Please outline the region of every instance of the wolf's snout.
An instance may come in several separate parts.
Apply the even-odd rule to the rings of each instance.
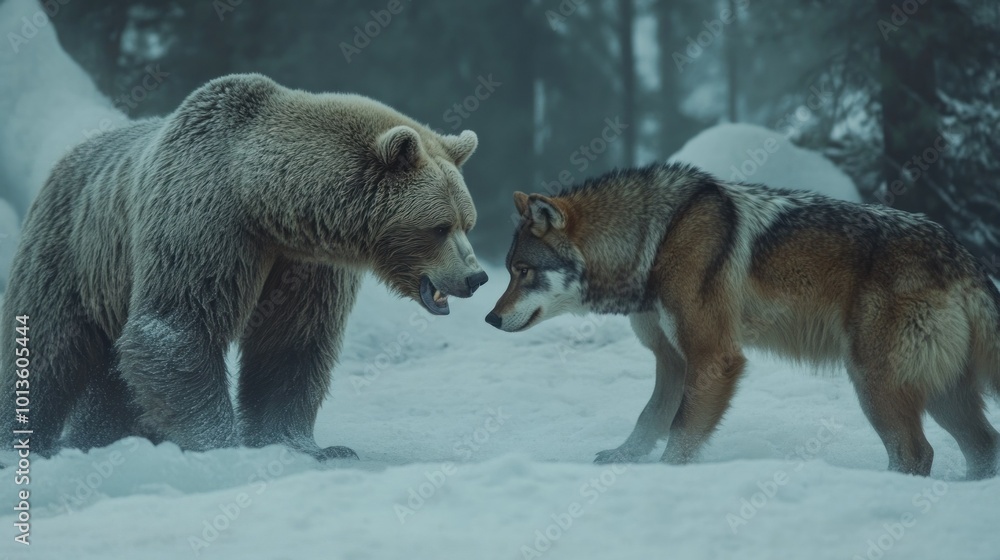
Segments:
[[[470,296],[482,285],[488,281],[488,276],[485,271],[481,271],[467,277],[465,281]]]
[[[486,316],[485,321],[492,326],[499,329],[501,328],[502,318],[494,312],[491,312]]]

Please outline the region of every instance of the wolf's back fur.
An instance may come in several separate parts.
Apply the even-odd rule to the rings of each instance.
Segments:
[[[493,311],[510,330],[520,330],[549,315],[541,303],[537,312],[519,311],[519,301],[539,302],[547,281],[544,271],[515,278],[512,271],[532,269],[532,255],[555,254],[545,268],[557,270],[561,285],[580,293],[580,310],[654,317],[633,322],[642,341],[658,340],[659,334],[640,331],[659,329],[685,363],[684,396],[674,410],[657,403],[669,397],[658,392],[675,382],[661,378],[661,364],[673,361],[657,344],[647,344],[658,355],[658,387],[639,423],[648,425],[652,409],[669,416],[670,436],[664,460],[687,461],[712,431],[727,406],[743,367],[742,347],[753,346],[813,365],[845,365],[857,389],[864,409],[889,450],[893,469],[927,474],[932,455],[919,423],[925,408],[960,441],[975,477],[994,473],[998,435],[983,419],[982,390],[1000,388],[1000,296],[984,267],[948,231],[926,218],[877,205],[860,205],[811,193],[723,182],[693,168],[675,164],[656,164],[640,169],[612,172],[552,198],[518,195],[524,218],[508,257],[512,283]],[[646,452],[661,434],[640,425],[616,456]]]

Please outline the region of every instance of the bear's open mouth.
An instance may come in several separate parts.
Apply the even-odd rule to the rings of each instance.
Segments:
[[[434,285],[430,280],[428,276],[422,275],[420,282],[420,286],[419,290],[421,302],[430,313],[437,315],[446,315],[450,313],[448,301],[448,296]]]

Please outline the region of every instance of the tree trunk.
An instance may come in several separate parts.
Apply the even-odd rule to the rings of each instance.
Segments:
[[[880,197],[885,204],[907,211],[924,213],[939,223],[946,224],[947,211],[943,197],[947,197],[940,160],[942,143],[939,127],[939,104],[931,40],[934,11],[933,3],[924,4],[903,23],[894,12],[895,0],[877,0],[880,53],[879,77],[881,84],[882,128],[884,143],[882,171],[887,190]]]
[[[99,90],[111,99],[118,95],[120,70],[119,61],[121,54],[121,37],[128,22],[128,3],[124,0],[110,0],[100,5],[81,3],[70,3],[60,7],[60,11],[51,20],[57,31],[57,37],[62,47],[93,79]]]
[[[628,126],[623,132],[623,158],[625,167],[635,165],[636,157],[636,144],[638,124],[636,120],[636,74],[634,44],[634,23],[635,17],[634,0],[619,0],[619,17],[618,34],[621,57],[622,102],[622,122]]]
[[[659,2],[656,6],[658,33],[660,90],[658,98],[657,109],[659,124],[659,159],[665,160],[675,152],[689,139],[702,129],[705,125],[681,112],[681,104],[683,100],[682,71],[673,59],[675,49],[682,54],[686,36],[697,33],[696,29],[702,25],[701,13],[702,5],[683,0],[676,2]]]
[[[727,96],[728,118],[730,122],[738,122],[739,65],[739,52],[740,46],[739,23],[736,4],[735,0],[728,0],[728,8],[732,15],[732,21],[728,26],[725,37],[727,82]]]

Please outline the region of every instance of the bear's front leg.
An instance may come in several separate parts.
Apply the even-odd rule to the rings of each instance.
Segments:
[[[227,368],[224,359],[226,343],[193,313],[172,312],[168,315],[140,311],[129,318],[117,343],[120,373],[134,392],[136,403],[143,411],[139,421],[140,430],[152,438],[161,438],[174,442],[184,449],[197,451],[238,445],[234,412],[228,390]]]
[[[347,318],[354,304],[361,277],[359,272],[322,265],[295,263],[280,258],[269,275],[255,310],[251,315],[242,339],[238,403],[243,444],[253,447],[280,444],[311,455],[320,460],[358,457],[352,449],[340,446],[321,448],[315,441],[313,433],[318,410],[328,392],[331,372],[339,352]]]

